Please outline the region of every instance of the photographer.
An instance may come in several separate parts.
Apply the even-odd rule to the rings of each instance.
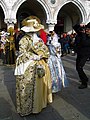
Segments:
[[[82,24],[78,25],[76,25],[72,28],[76,31],[77,35],[75,39],[75,44],[76,48],[75,46],[77,55],[76,62],[76,69],[78,73],[80,79],[81,85],[77,88],[82,89],[87,88],[88,78],[83,70],[83,68],[88,58],[90,58],[90,24],[89,22],[86,26]]]

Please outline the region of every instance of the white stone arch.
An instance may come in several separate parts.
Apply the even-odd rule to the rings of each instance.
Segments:
[[[4,0],[1,0],[0,3],[0,5],[4,13],[5,19],[7,19],[8,15],[8,9],[6,4]]]
[[[11,18],[15,20],[16,20],[16,15],[19,8],[22,4],[23,3],[27,0],[18,0],[13,4],[11,12]]]
[[[85,23],[86,23],[87,18],[87,14],[85,9],[83,5],[77,0],[72,0],[74,1],[70,0],[66,2],[64,2],[61,4],[60,5],[54,15],[54,19],[58,20],[57,19],[57,17],[59,12],[62,7],[68,3],[72,3],[77,6],[78,9],[80,10],[82,18],[82,22]]]
[[[37,0],[43,7],[46,13],[47,19],[47,21],[51,19],[51,11],[48,6],[44,1],[45,0]]]
[[[27,0],[17,0],[12,7],[12,18],[15,19],[16,19],[16,15],[18,10],[22,3],[23,3]],[[42,5],[46,13],[47,21],[50,20],[51,16],[50,9],[48,6],[49,5],[45,5],[47,4],[42,0],[35,0],[38,2]]]

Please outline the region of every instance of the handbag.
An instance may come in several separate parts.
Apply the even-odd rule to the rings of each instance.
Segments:
[[[43,78],[41,77],[45,76],[45,70],[43,66],[42,65],[38,65],[37,68],[37,74],[39,78]]]

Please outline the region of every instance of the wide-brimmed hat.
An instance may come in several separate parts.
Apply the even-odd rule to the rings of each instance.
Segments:
[[[30,16],[28,17],[22,21],[23,28],[22,26],[21,30],[23,30],[25,32],[36,32],[45,27],[41,24],[41,23],[39,19],[40,18],[38,18],[35,16]]]

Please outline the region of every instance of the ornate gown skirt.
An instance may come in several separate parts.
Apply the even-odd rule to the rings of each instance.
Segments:
[[[61,90],[62,87],[67,87],[68,86],[68,82],[64,68],[62,63],[61,58],[59,58],[56,56],[50,55],[50,59],[49,57],[48,62],[50,69],[52,81],[52,92],[55,93]]]
[[[41,110],[47,106],[47,104],[52,102],[52,97],[51,82],[50,71],[47,64],[42,60],[37,63],[40,64],[44,65],[45,69],[45,76],[41,78],[40,79],[37,75],[36,68],[37,70],[36,65],[29,65],[24,75],[20,75],[16,76],[16,98],[17,108],[17,112],[22,116],[28,115],[32,113],[37,113],[41,112]]]

